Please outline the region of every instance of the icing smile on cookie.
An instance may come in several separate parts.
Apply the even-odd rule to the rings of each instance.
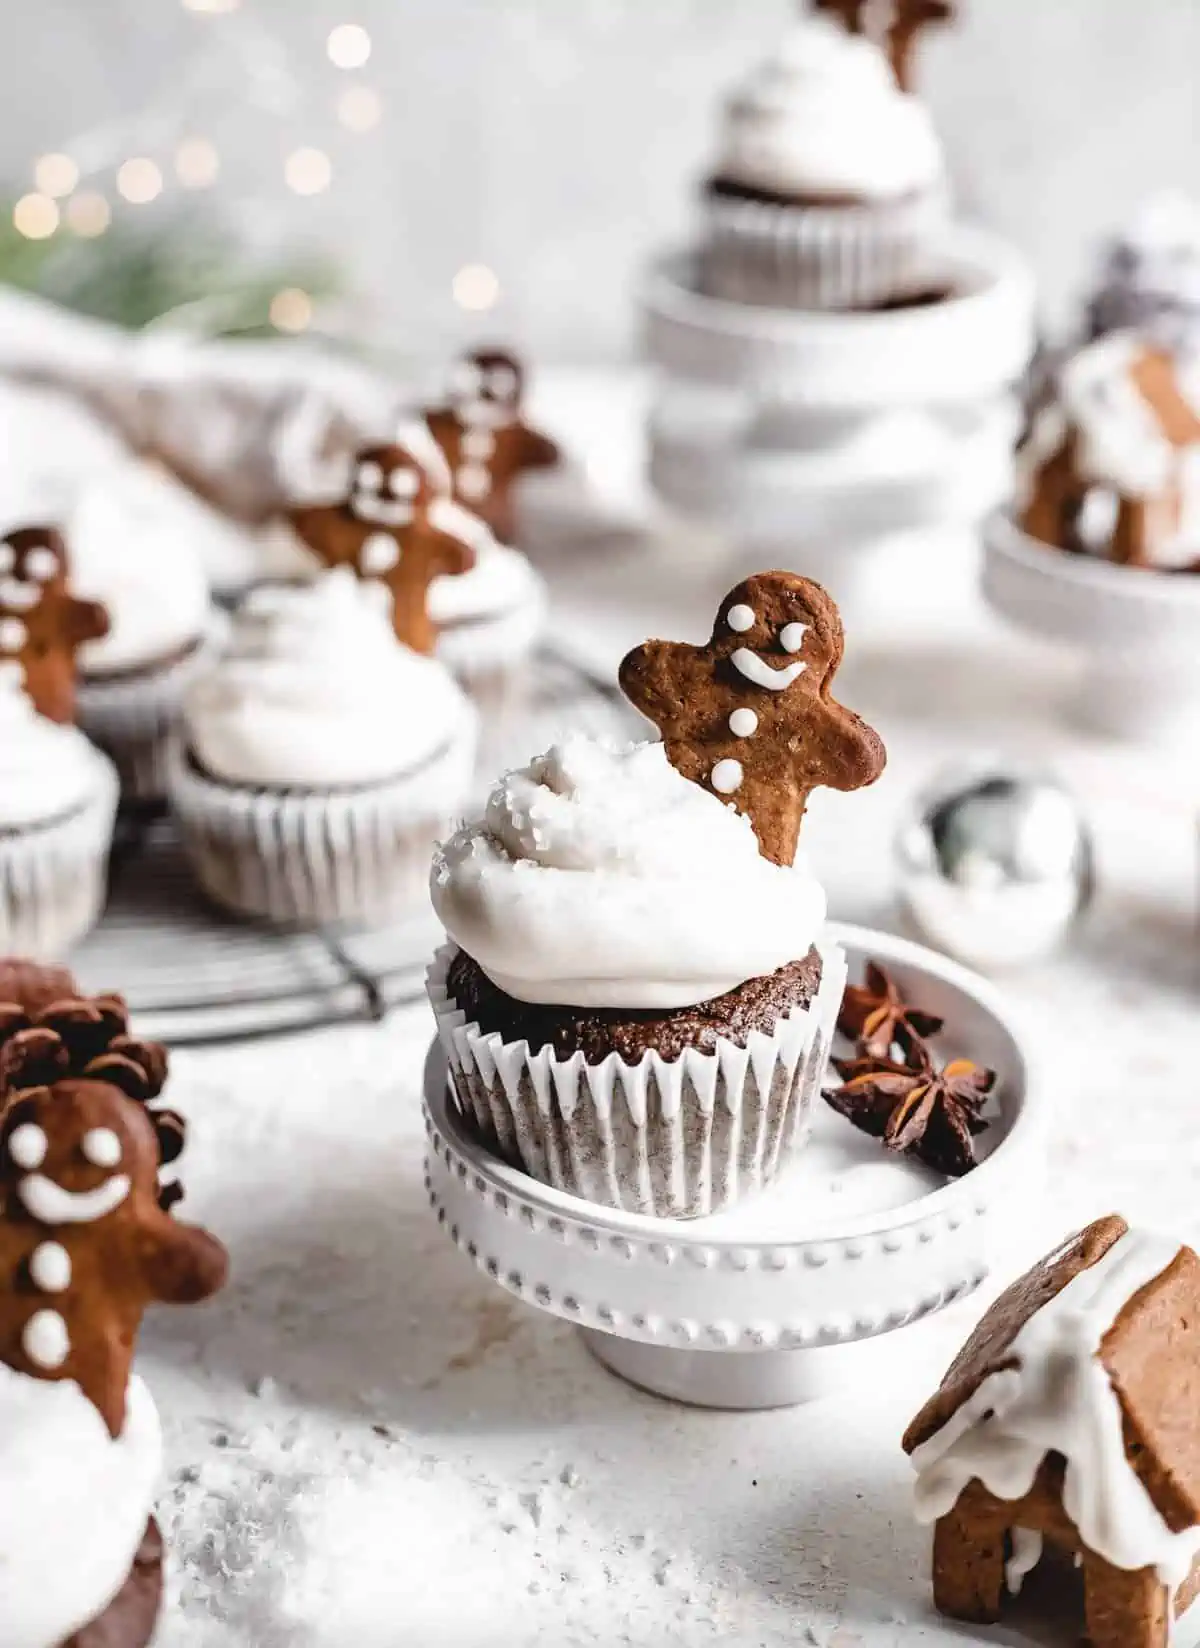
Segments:
[[[114,1176],[92,1191],[74,1192],[66,1190],[55,1181],[41,1174],[31,1174],[21,1180],[17,1188],[17,1194],[27,1212],[40,1223],[51,1225],[91,1223],[104,1218],[124,1202],[130,1192],[130,1180],[124,1175]]]
[[[33,1123],[25,1123],[14,1130],[8,1142],[9,1155],[17,1166],[27,1170],[16,1186],[16,1194],[29,1215],[44,1225],[84,1224],[101,1220],[120,1206],[130,1193],[131,1181],[127,1175],[116,1173],[91,1190],[71,1191],[38,1170],[46,1158],[49,1143],[45,1130]],[[122,1154],[121,1142],[114,1130],[96,1126],[85,1133],[81,1142],[81,1153],[88,1163],[101,1169],[120,1166]]]
[[[806,662],[799,660],[781,667],[773,666],[748,647],[740,647],[731,654],[730,661],[740,674],[753,684],[775,692],[787,690],[807,667]],[[739,634],[754,627],[758,617],[750,606],[739,603],[730,608],[727,618],[730,628]],[[796,621],[785,625],[779,635],[779,642],[786,652],[795,653],[802,648],[807,626]]]

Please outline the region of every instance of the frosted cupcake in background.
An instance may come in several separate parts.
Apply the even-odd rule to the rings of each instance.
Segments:
[[[430,968],[429,991],[460,1107],[488,1143],[543,1182],[607,1206],[665,1217],[693,1217],[724,1207],[775,1178],[804,1140],[843,994],[845,956],[824,933],[825,893],[795,852],[806,795],[819,783],[850,790],[877,777],[885,756],[876,736],[829,695],[843,640],[835,607],[819,586],[780,572],[747,580],[725,599],[707,648],[651,641],[622,666],[622,684],[635,704],[659,723],[665,742],[615,746],[575,736],[497,783],[484,813],[449,839],[434,859],[431,896],[450,940]]]
[[[234,620],[227,654],[192,685],[185,700],[183,742],[172,760],[170,794],[184,842],[201,884],[212,899],[239,914],[302,926],[345,921],[381,926],[427,906],[428,861],[436,841],[445,835],[468,792],[477,741],[475,712],[445,668],[397,643],[388,620],[385,593],[341,568],[307,586],[263,588],[246,597]]]
[[[110,763],[75,727],[58,724],[37,713],[23,690],[19,665],[0,661],[0,954],[21,954],[42,959],[64,956],[96,923],[104,904],[108,861],[118,797],[118,780]]]
[[[783,307],[841,310],[889,305],[917,298],[930,286],[939,242],[948,221],[948,194],[942,150],[927,108],[898,83],[896,70],[881,45],[820,10],[799,18],[774,52],[733,95],[727,105],[717,161],[704,190],[704,236],[699,259],[700,286],[711,295],[732,301]]]
[[[453,498],[449,464],[424,424],[414,420],[401,423],[390,441],[364,446],[326,477],[327,501],[298,505],[292,515],[311,575],[328,566],[345,566],[386,593],[398,639],[420,650],[433,649],[475,700],[489,730],[496,731],[519,709],[528,685],[530,659],[543,630],[546,611],[545,585],[524,555],[497,540],[487,523]],[[439,568],[424,587],[418,569],[423,564]]]
[[[78,715],[82,728],[115,761],[126,800],[151,803],[165,798],[168,751],[177,730],[183,695],[211,652],[215,620],[205,575],[188,519],[199,506],[183,499],[179,485],[149,465],[130,463],[83,487],[68,524],[68,550],[75,586],[102,602],[110,616],[108,633],[87,643],[79,651]]]

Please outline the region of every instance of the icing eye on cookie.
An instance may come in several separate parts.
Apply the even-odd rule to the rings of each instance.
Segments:
[[[27,1171],[34,1171],[44,1163],[48,1148],[48,1139],[43,1129],[35,1123],[24,1123],[17,1127],[10,1136],[8,1142],[8,1153],[15,1165]]]
[[[89,1163],[100,1168],[113,1168],[120,1164],[122,1157],[122,1149],[120,1140],[116,1132],[108,1128],[98,1127],[90,1129],[84,1134],[81,1144],[82,1154]]]

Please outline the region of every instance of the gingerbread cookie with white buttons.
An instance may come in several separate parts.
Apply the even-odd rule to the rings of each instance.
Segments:
[[[361,579],[381,582],[391,594],[394,634],[414,651],[431,655],[435,648],[438,630],[429,612],[429,590],[435,579],[470,572],[476,561],[472,544],[434,521],[439,507],[450,495],[450,479],[441,454],[421,424],[401,429],[391,442],[361,448],[353,461],[348,494],[336,503],[299,506],[291,510],[291,520],[301,539],[326,567],[350,566]]]
[[[521,362],[509,351],[487,347],[467,353],[451,369],[446,404],[426,413],[426,422],[449,464],[455,499],[483,519],[497,538],[510,543],[515,535],[514,484],[526,471],[556,466],[563,458],[558,444],[529,425],[523,415],[525,376]]]
[[[27,1023],[7,1025],[0,1062],[0,1467],[7,1491],[0,1503],[0,1621],[23,1648],[144,1648],[154,1633],[162,1591],[162,1541],[152,1513],[162,1464],[161,1434],[153,1400],[130,1366],[143,1314],[151,1302],[192,1303],[207,1298],[225,1282],[227,1253],[211,1234],[173,1218],[159,1171],[182,1148],[182,1121],[151,1106],[165,1075],[165,1054],[130,1034],[119,997],[74,998],[21,1009]]]
[[[711,638],[705,646],[652,639],[631,652],[621,664],[620,683],[630,701],[660,728],[670,763],[686,777],[712,791],[751,820],[764,855],[781,866],[793,862],[809,794],[819,786],[848,792],[871,783],[883,772],[887,756],[880,736],[832,697],[832,683],[844,652],[843,628],[836,604],[820,585],[793,573],[776,571],[757,574],[737,586],[721,601]]]
[[[75,718],[76,652],[85,642],[101,638],[109,631],[109,617],[102,604],[74,597],[69,588],[67,555],[62,536],[51,527],[31,526],[10,531],[0,539],[0,660],[15,660],[21,667],[25,689],[37,712],[51,720],[69,725]]]

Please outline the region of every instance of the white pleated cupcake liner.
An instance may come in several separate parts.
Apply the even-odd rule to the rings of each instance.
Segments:
[[[744,1048],[725,1038],[712,1053],[689,1049],[670,1062],[651,1049],[633,1066],[614,1052],[592,1066],[580,1050],[563,1060],[547,1046],[533,1053],[527,1041],[510,1042],[468,1020],[448,990],[448,972],[458,950],[449,944],[437,953],[426,982],[460,1108],[488,1144],[542,1183],[604,1206],[665,1218],[692,1218],[714,1213],[762,1189],[776,1177],[806,1141],[847,978],[845,957],[839,945],[821,942],[822,976],[814,1001],[781,1017],[771,1035],[752,1030]]]
[[[456,730],[446,748],[418,770],[393,781],[347,790],[312,791],[259,789],[217,782],[198,771],[180,744],[173,748],[169,762],[169,796],[188,856],[202,888],[213,901],[236,914],[295,928],[349,923],[380,928],[427,905],[430,864],[435,845],[452,833],[471,784],[476,741],[473,721]]]
[[[85,804],[63,818],[32,827],[0,832],[0,953],[21,955],[44,961],[61,960],[97,924],[106,900],[108,864],[119,793],[118,776],[108,759],[96,751],[94,792]]]
[[[123,799],[133,802],[160,802],[166,798],[170,747],[179,727],[182,705],[189,686],[210,663],[217,646],[217,630],[185,654],[168,663],[120,678],[81,677],[77,690],[77,719],[83,731],[112,759],[120,776]]]
[[[699,259],[700,285],[709,296],[759,306],[824,310],[845,310],[879,305],[917,295],[931,281],[941,241],[950,221],[946,190],[937,187],[904,201],[834,207],[782,204],[708,194],[704,200],[705,228]]]

